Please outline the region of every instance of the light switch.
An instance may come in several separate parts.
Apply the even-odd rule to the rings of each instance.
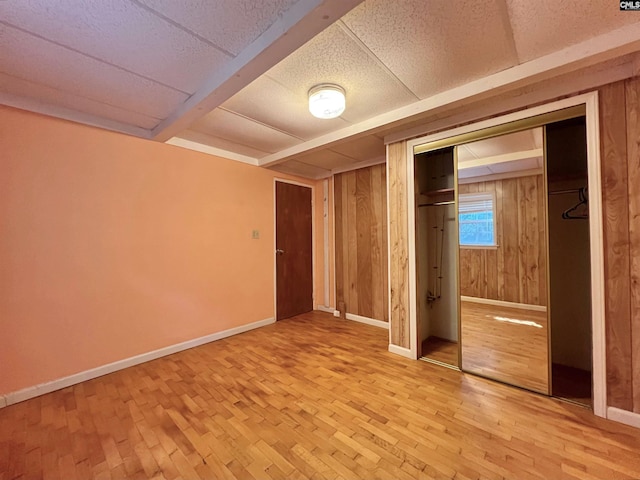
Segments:
[[[259,230],[253,230],[252,233],[252,239],[259,239],[260,237]]]

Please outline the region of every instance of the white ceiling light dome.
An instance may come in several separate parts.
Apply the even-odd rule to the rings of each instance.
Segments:
[[[309,90],[309,110],[312,115],[318,118],[325,119],[331,119],[340,116],[344,111],[346,106],[345,91],[342,87],[334,84],[321,84],[315,86]]]

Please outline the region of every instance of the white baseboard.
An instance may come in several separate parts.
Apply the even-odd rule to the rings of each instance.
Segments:
[[[391,344],[389,344],[388,350],[392,353],[411,359],[414,359],[411,350],[406,348]]]
[[[629,425],[635,427],[640,428],[640,414],[620,409],[613,407],[607,407],[607,418],[611,420]]]
[[[208,335],[121,360],[65,377],[6,394],[0,396],[0,408],[48,393],[120,370],[188,349],[275,323],[274,317],[262,320]]]
[[[329,307],[322,305],[317,305],[316,308],[317,310],[335,315],[335,309],[331,307]]]
[[[346,319],[362,323],[381,328],[389,330],[389,326],[388,322],[378,320],[367,317],[357,315],[348,313],[346,313]]]
[[[385,329],[389,330],[389,323],[375,319],[354,314],[346,313],[346,319],[358,322]],[[340,317],[341,312],[337,310],[333,310],[334,317]]]
[[[547,306],[518,303],[477,297],[464,296],[460,296],[461,301],[505,307],[510,308],[515,308],[529,310],[534,311],[547,312]]]

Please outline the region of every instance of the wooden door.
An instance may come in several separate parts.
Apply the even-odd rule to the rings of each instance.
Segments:
[[[278,320],[287,318],[313,310],[312,240],[312,188],[280,182],[276,182],[276,282],[277,300],[276,311]]]

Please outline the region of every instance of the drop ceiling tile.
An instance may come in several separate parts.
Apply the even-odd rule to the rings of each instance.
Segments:
[[[358,122],[412,102],[417,99],[412,95],[354,41],[337,23],[322,32],[302,47],[268,71],[268,75],[292,91],[297,98],[306,98],[310,88],[321,83],[335,83],[346,89],[346,110],[341,117],[350,122]]]
[[[294,92],[264,74],[223,104],[224,108],[269,125],[305,140],[310,139],[350,125],[342,118],[323,120],[312,116],[308,109],[308,98],[306,93]]]
[[[32,99],[40,103],[52,105],[79,112],[85,113],[131,125],[151,129],[159,123],[159,119],[151,117],[102,103],[35,83],[0,73],[0,92],[5,92],[9,94]]]
[[[469,149],[467,145],[461,145],[457,147],[457,159],[458,163],[463,163],[478,158],[473,154],[472,150]]]
[[[216,137],[224,139],[262,151],[270,153],[274,153],[281,150],[301,143],[300,139],[223,109],[217,108],[191,125],[190,129]]]
[[[208,40],[223,49],[236,55],[257,38],[266,30],[288,9],[298,0],[263,0],[259,2],[252,0],[191,0],[187,2],[172,0],[138,0],[138,2],[158,12]]]
[[[489,167],[492,173],[506,173],[523,171],[528,170],[534,170],[539,168],[538,159],[536,158],[532,158],[528,159],[525,159],[508,162],[497,163],[489,165]]]
[[[179,137],[188,140],[224,150],[258,159],[268,155],[268,152],[262,151],[221,138],[205,134],[204,133],[192,130],[187,130],[180,132]]]
[[[327,177],[328,177],[332,174],[329,170],[310,165],[292,160],[268,168],[273,170],[285,173],[313,179]]]
[[[386,148],[383,140],[375,135],[368,135],[346,142],[331,146],[330,149],[333,151],[349,157],[358,162],[371,160],[380,157],[384,157],[386,154]]]
[[[34,80],[42,85],[109,105],[129,110],[154,118],[166,118],[176,107],[188,98],[185,94],[64,48],[31,35],[17,29],[0,24],[0,69],[4,72],[25,80]]]
[[[473,142],[463,145],[471,154],[471,158],[482,158],[536,149],[541,147],[539,144],[541,140],[541,128],[522,131]],[[539,133],[533,131],[538,129]]]
[[[636,12],[619,11],[618,2],[604,1],[594,1],[586,2],[579,0],[537,0],[533,2],[523,2],[519,0],[507,0],[507,5],[518,55],[522,63],[528,61],[626,25],[640,22],[640,15]]]
[[[541,128],[534,128],[527,131],[531,134],[534,148],[543,148],[543,129]]]
[[[328,170],[332,170],[332,169],[346,166],[357,162],[358,161],[327,149],[296,157],[295,160],[299,162]]]
[[[459,168],[458,173],[458,179],[466,179],[483,176],[491,175],[492,171],[487,167],[481,167]]]
[[[76,0],[51,2],[51,0],[6,0],[0,2],[0,16],[4,21],[61,45],[69,47],[96,58],[188,93],[194,93],[201,85],[208,74],[224,65],[231,57],[203,41],[132,2],[119,0]],[[184,6],[187,2],[173,2]]]
[[[517,60],[514,45],[508,26],[507,12],[503,2],[468,0],[447,1],[443,0],[408,0],[399,2],[386,0],[367,0],[343,17],[343,21],[382,62],[421,99],[481,77],[517,65]]]

